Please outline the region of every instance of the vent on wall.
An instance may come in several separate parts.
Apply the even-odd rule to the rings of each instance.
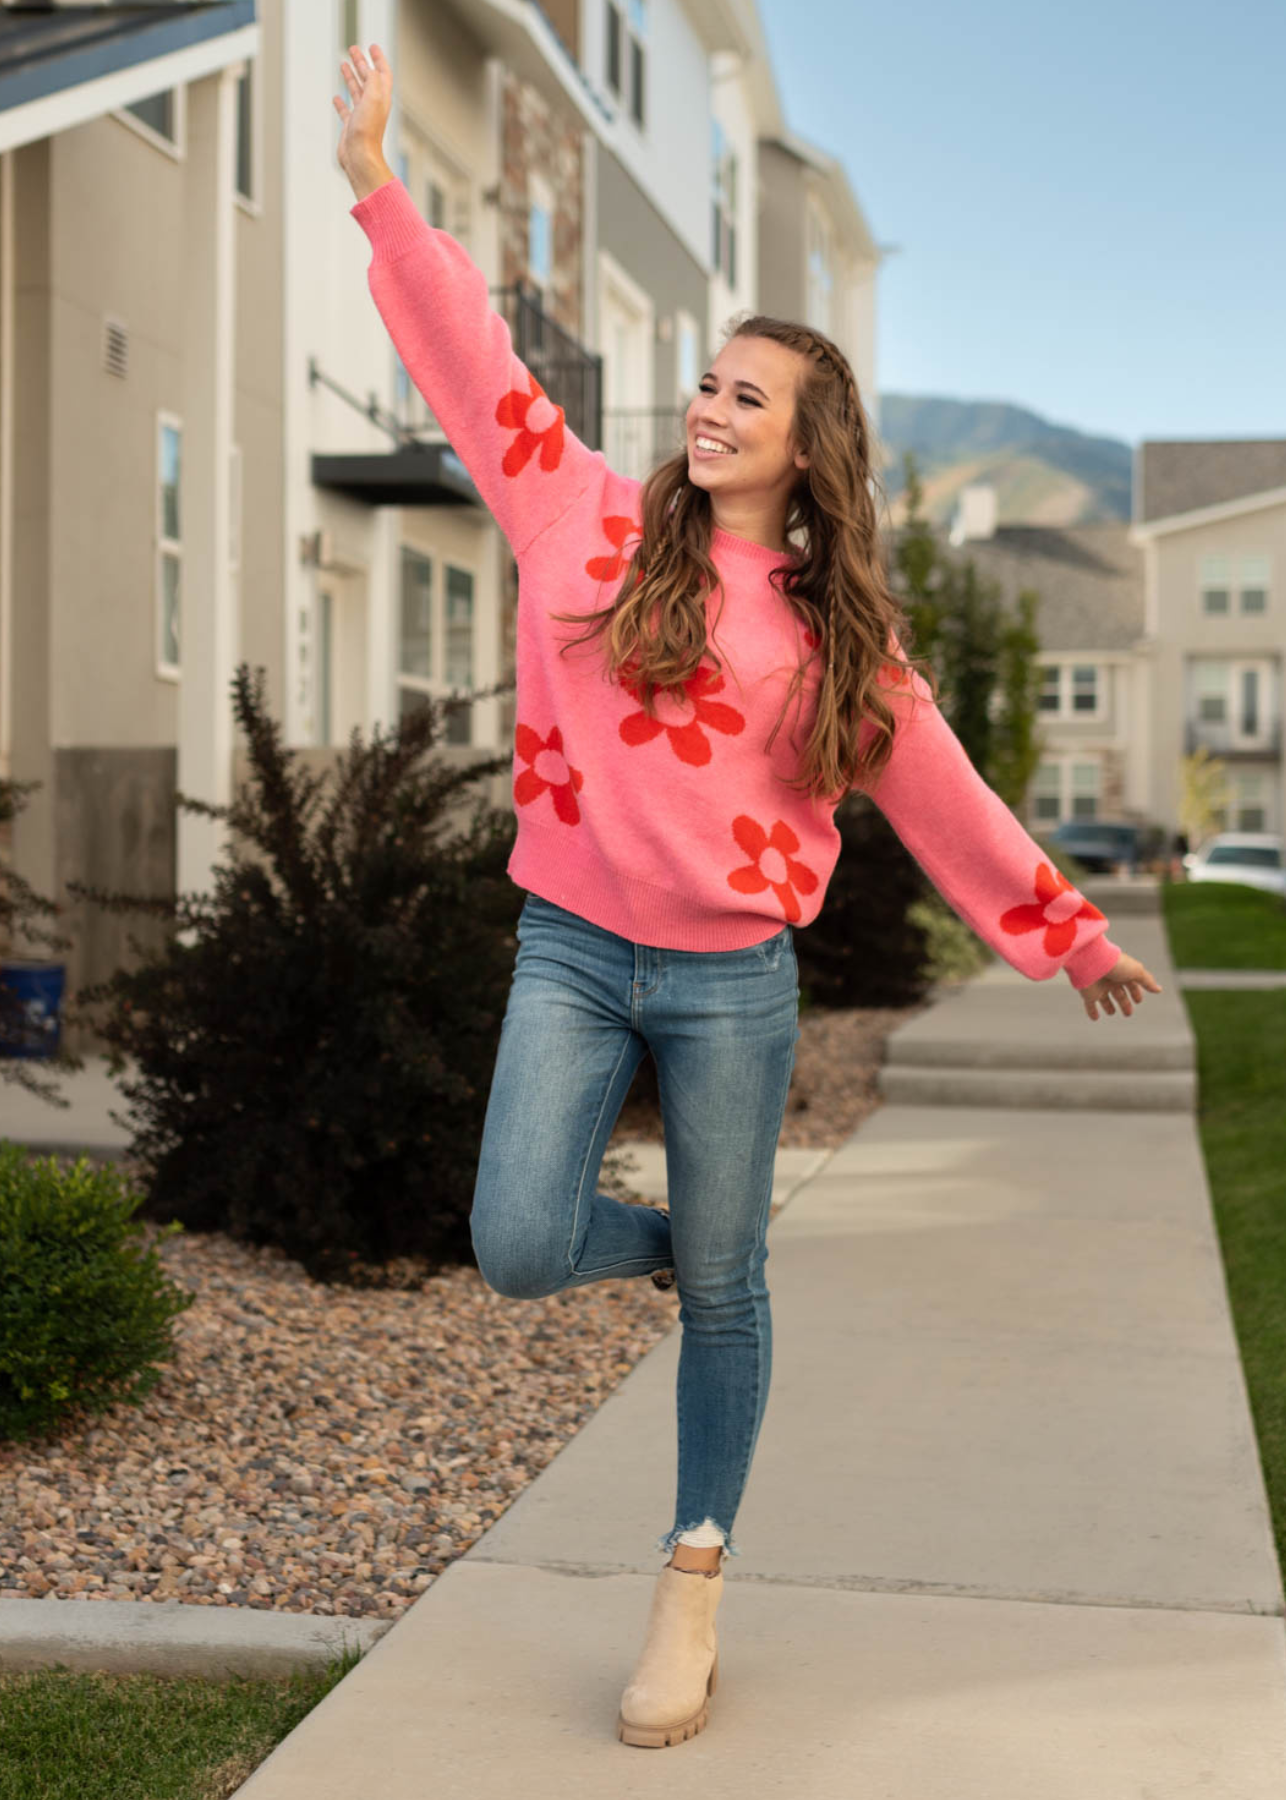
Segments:
[[[104,319],[103,340],[103,366],[105,371],[123,379],[127,376],[129,342],[127,328],[124,322],[116,318],[108,317]]]

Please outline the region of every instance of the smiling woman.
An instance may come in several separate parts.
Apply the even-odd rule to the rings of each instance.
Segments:
[[[1151,976],[1107,938],[1108,919],[1064,880],[971,763],[908,655],[909,623],[884,569],[868,423],[852,368],[835,342],[806,324],[755,313],[736,322],[690,401],[684,444],[638,483],[581,440],[519,355],[482,272],[455,238],[421,218],[403,182],[358,159],[353,217],[370,239],[369,289],[401,358],[510,543],[518,567],[513,881],[527,893],[479,1155],[472,1227],[479,1268],[490,1285],[518,1302],[606,1279],[674,1274],[683,1308],[677,1398],[677,1491],[642,1657],[622,1700],[616,1729],[627,1744],[677,1744],[703,1727],[717,1669],[714,1615],[768,1396],[773,1326],[764,1274],[774,1166],[799,1035],[794,931],[818,917],[840,849],[834,810],[853,788],[864,787],[953,908],[1025,978],[1046,981],[1061,972],[1092,1002]],[[656,1064],[669,1165],[668,1214],[597,1192],[598,1169],[636,1067],[649,1050]],[[350,93],[388,80],[355,53]]]

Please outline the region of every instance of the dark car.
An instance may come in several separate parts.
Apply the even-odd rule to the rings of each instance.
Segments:
[[[1112,873],[1119,864],[1127,865],[1131,874],[1137,874],[1142,864],[1160,855],[1164,847],[1164,833],[1161,827],[1126,821],[1087,820],[1064,820],[1048,834],[1052,843],[1075,858],[1090,871]]]

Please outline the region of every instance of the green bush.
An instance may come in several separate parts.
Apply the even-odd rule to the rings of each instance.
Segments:
[[[32,1159],[16,1144],[0,1141],[0,1439],[23,1441],[50,1434],[72,1414],[99,1415],[118,1403],[137,1403],[161,1378],[155,1362],[173,1357],[170,1322],[196,1298],[172,1284],[155,1254],[155,1245],[182,1227],[175,1221],[156,1232],[145,1249],[138,1240],[144,1226],[130,1218],[140,1201],[114,1165],[96,1167],[84,1156],[65,1169],[54,1157]]]
[[[515,829],[514,813],[477,803],[461,825],[457,799],[481,778],[510,766],[504,755],[463,765],[429,756],[450,702],[435,702],[364,743],[357,728],[333,767],[310,773],[285,747],[263,704],[263,675],[241,665],[233,681],[235,712],[249,744],[249,777],[226,808],[178,796],[179,806],[226,819],[236,839],[213,874],[213,893],[169,901],[100,894],[76,882],[69,891],[103,907],[173,913],[182,927],[140,964],[78,994],[77,1001],[107,1009],[97,1028],[117,1055],[116,1074],[132,1059],[138,1075],[119,1084],[133,1106],[131,1156],[144,1175],[144,1214],[282,1250],[315,1279],[381,1286],[393,1259],[473,1264],[469,1219],[486,1107],[515,956],[515,926],[524,896],[505,873]]]
[[[866,794],[853,791],[835,809],[834,822],[842,840],[840,854],[818,917],[795,935],[802,1003],[833,1007],[905,1007],[920,1002],[932,981],[926,933],[913,911],[913,903],[935,891],[888,821]]]

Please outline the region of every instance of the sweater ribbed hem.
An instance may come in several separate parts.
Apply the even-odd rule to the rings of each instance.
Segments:
[[[1072,985],[1079,990],[1093,984],[1112,969],[1123,952],[1104,932],[1077,951],[1064,962],[1063,967]]]
[[[515,884],[631,942],[645,946],[690,951],[740,950],[779,934],[787,920],[735,906],[717,911],[704,906],[690,894],[662,888],[603,866],[591,871],[578,868],[564,843],[532,822],[523,820],[506,869]]]

